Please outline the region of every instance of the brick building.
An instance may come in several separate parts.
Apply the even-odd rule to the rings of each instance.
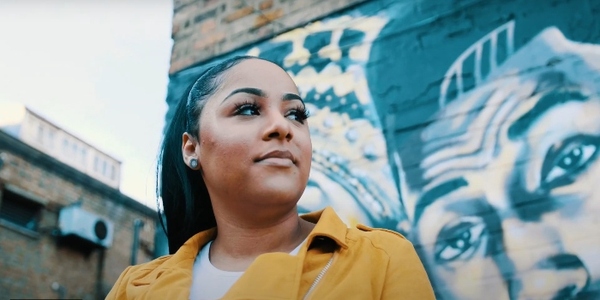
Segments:
[[[122,271],[134,260],[139,263],[155,258],[156,211],[124,195],[118,189],[118,161],[65,131],[26,108],[13,106],[10,114],[7,107],[3,107],[3,113],[12,117],[2,118],[0,133],[0,296],[11,298],[54,298],[103,299]],[[94,163],[95,157],[101,157],[106,163]],[[58,155],[62,151],[74,152],[66,156]],[[52,152],[52,146],[59,149]],[[57,138],[52,143],[50,137]]]
[[[600,201],[600,189],[596,186],[600,176],[600,7],[600,0],[412,0],[408,1],[376,0],[367,1],[303,0],[176,0],[173,24],[173,47],[169,82],[167,122],[184,91],[211,64],[235,55],[254,55],[279,64],[294,78],[312,116],[309,121],[313,143],[313,167],[309,184],[299,206],[302,212],[332,205],[350,225],[359,222],[401,231],[416,245],[439,299],[600,299]]]

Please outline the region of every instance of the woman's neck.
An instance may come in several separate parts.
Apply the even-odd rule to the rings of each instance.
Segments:
[[[211,263],[216,267],[222,270],[229,271],[243,271],[253,262],[255,258],[262,254],[272,252],[290,252],[300,244],[308,235],[315,225],[300,218],[295,208],[288,213],[283,215],[279,218],[271,219],[267,222],[260,222],[260,220],[244,221],[244,220],[233,216],[219,215],[217,218],[217,236],[211,245],[210,254]]]

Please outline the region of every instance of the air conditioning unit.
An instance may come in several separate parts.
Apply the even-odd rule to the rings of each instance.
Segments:
[[[78,206],[69,206],[60,210],[59,217],[59,227],[61,236],[75,236],[102,247],[107,248],[111,246],[113,238],[113,224],[109,221],[102,217],[84,210]]]

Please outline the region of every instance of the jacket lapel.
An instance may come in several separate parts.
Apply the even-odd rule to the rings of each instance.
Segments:
[[[292,299],[300,297],[307,291],[317,275],[331,257],[331,252],[340,247],[347,248],[346,239],[347,228],[331,208],[327,208],[321,211],[303,215],[303,219],[317,224],[296,256],[285,253],[269,253],[259,256],[225,295],[223,299],[265,299],[266,294],[271,299]],[[137,299],[151,299],[153,295],[162,295],[170,299],[189,299],[190,290],[192,282],[193,264],[200,249],[216,236],[215,228],[198,233],[191,238],[172,256],[166,260],[158,269],[141,269],[132,274],[131,284],[127,288],[127,294],[133,296]]]
[[[261,255],[256,259],[225,295],[222,299],[265,299],[266,294],[271,299],[292,299],[301,298],[308,290],[316,277],[331,258],[333,252],[340,247],[347,248],[345,240],[347,228],[331,208],[327,208],[323,210],[302,216],[301,218],[317,224],[296,256],[285,253],[269,253]]]

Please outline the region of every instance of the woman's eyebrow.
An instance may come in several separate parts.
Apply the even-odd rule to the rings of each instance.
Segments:
[[[283,95],[282,100],[284,101],[288,101],[297,100],[301,102],[303,107],[305,107],[305,104],[303,100],[299,95],[291,93],[287,93]]]
[[[243,88],[235,89],[235,90],[231,92],[228,96],[225,97],[222,103],[224,102],[232,96],[239,93],[244,93],[254,95],[260,97],[265,97],[268,95],[262,90],[257,88],[245,87]],[[297,100],[302,101],[300,102],[304,103],[303,99],[298,95],[293,93],[287,93],[283,95],[282,100],[286,101]]]
[[[235,89],[235,90],[231,92],[228,96],[225,97],[222,103],[224,102],[232,96],[239,93],[243,93],[255,95],[261,97],[266,97],[266,96],[265,92],[260,89],[256,88],[245,87],[243,88]]]
[[[303,100],[299,95],[291,93],[287,93],[283,95],[282,100],[286,101],[293,100],[301,100],[299,101],[304,102]]]

